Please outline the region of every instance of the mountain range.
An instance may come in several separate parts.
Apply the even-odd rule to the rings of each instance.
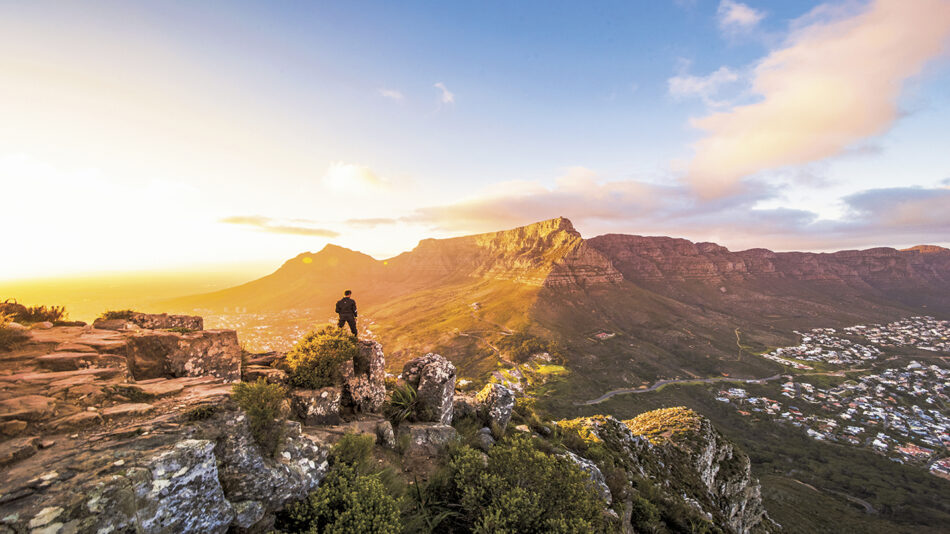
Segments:
[[[493,342],[512,331],[524,331],[541,338],[559,341],[573,377],[571,389],[580,397],[593,390],[644,385],[657,379],[716,376],[764,376],[776,372],[777,366],[752,354],[770,347],[797,343],[793,330],[885,321],[909,315],[950,315],[950,250],[926,244],[908,249],[877,248],[829,253],[784,252],[756,249],[733,252],[717,244],[665,237],[610,234],[584,239],[567,218],[560,217],[513,229],[449,239],[425,239],[412,250],[383,261],[333,244],[292,258],[268,276],[229,289],[172,300],[163,307],[189,312],[218,313],[234,308],[265,314],[295,309],[321,322],[332,315],[333,305],[344,289],[354,290],[362,320],[385,345],[394,369],[418,352],[439,351],[458,364],[462,376],[475,376],[493,369],[501,358]]]

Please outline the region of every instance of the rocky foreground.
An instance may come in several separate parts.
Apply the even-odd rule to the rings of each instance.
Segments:
[[[606,449],[628,482],[638,478],[652,481],[660,491],[729,532],[743,533],[776,530],[762,506],[758,483],[750,474],[749,461],[700,417],[687,429],[650,429],[651,435],[633,423],[603,416],[507,429],[515,406],[514,392],[492,383],[475,395],[456,395],[455,367],[443,357],[431,353],[407,362],[400,377],[418,393],[413,421],[394,426],[379,414],[386,397],[385,355],[377,342],[361,342],[359,356],[344,364],[338,384],[317,390],[293,389],[288,402],[292,419],[286,421],[276,455],[264,454],[252,437],[247,417],[231,399],[233,384],[243,378],[286,383],[286,373],[272,365],[279,355],[244,355],[233,330],[203,330],[200,318],[137,314],[129,318],[68,327],[34,326],[28,342],[0,356],[0,532],[66,533],[75,532],[265,532],[273,528],[274,514],[317,488],[326,473],[328,448],[346,431],[376,435],[378,446],[398,451],[403,471],[424,477],[433,469],[446,445],[460,438],[454,425],[464,420],[482,427],[469,443],[487,452],[504,432],[526,432],[543,441],[555,431],[578,436],[578,446],[562,452],[591,476],[591,482],[604,499],[617,531],[632,532],[633,491],[609,485],[597,462],[587,459],[594,446]]]

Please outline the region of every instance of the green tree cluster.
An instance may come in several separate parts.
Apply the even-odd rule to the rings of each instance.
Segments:
[[[557,342],[545,340],[523,331],[519,331],[507,336],[501,337],[496,343],[499,349],[507,353],[512,360],[518,363],[525,363],[532,355],[542,353],[547,353],[555,357],[560,357],[560,348]]]

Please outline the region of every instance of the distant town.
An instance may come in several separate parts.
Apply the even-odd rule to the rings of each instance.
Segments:
[[[950,478],[950,418],[947,414],[950,370],[938,365],[912,361],[905,366],[875,370],[866,375],[847,377],[843,372],[822,374],[834,377],[830,382],[841,382],[833,386],[819,387],[805,380],[823,373],[804,373],[781,384],[775,398],[754,395],[739,387],[719,390],[717,400],[734,406],[741,415],[761,414],[801,428],[813,439],[838,442],[871,449],[895,461],[925,466],[935,475]],[[859,325],[843,329],[844,336],[864,338],[863,344],[840,337],[834,328],[818,328],[802,334],[801,345],[773,350],[762,356],[799,370],[813,370],[813,366],[803,362],[853,366],[865,364],[880,357],[882,353],[879,347],[907,347],[950,354],[950,321],[939,321],[931,317],[912,317],[885,325]],[[847,371],[864,371],[868,369],[851,369]]]

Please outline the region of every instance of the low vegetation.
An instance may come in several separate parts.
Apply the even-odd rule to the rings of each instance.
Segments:
[[[510,359],[518,363],[525,363],[535,354],[547,353],[556,358],[560,357],[561,349],[557,342],[545,340],[523,331],[501,337],[496,343],[499,349],[508,355]]]
[[[0,350],[10,350],[28,339],[29,335],[25,331],[10,324],[14,322],[13,317],[14,316],[0,313]]]
[[[439,496],[460,512],[446,519],[442,531],[451,532],[508,532],[531,533],[570,532],[603,532],[606,527],[603,517],[604,503],[591,486],[589,477],[568,459],[540,451],[529,438],[517,435],[505,439],[490,450],[486,462],[482,453],[464,445],[453,451],[444,470],[435,478],[427,489],[431,494]]]
[[[359,348],[353,337],[336,328],[328,326],[318,331],[311,332],[302,338],[287,354],[283,364],[288,372],[290,383],[294,386],[315,389],[334,385],[338,380],[342,364],[358,356]]]
[[[64,306],[48,306],[44,305],[34,306],[26,306],[18,303],[12,299],[8,299],[0,304],[0,314],[4,314],[10,317],[12,321],[25,325],[43,322],[59,323],[65,321],[68,316]]]
[[[99,317],[99,319],[106,320],[127,320],[131,319],[136,312],[133,310],[128,309],[124,310],[109,310],[102,313]]]
[[[263,452],[270,455],[276,454],[279,443],[283,436],[283,415],[282,411],[287,392],[286,387],[276,384],[271,384],[261,378],[252,383],[244,382],[236,384],[233,389],[233,398],[246,413],[248,417],[251,433]]]
[[[697,413],[685,407],[680,406],[655,410],[641,414],[625,423],[635,435],[640,435],[646,438],[654,445],[661,444],[673,438],[699,429],[701,420]]]
[[[417,407],[417,392],[412,386],[408,384],[396,385],[389,389],[390,395],[384,408],[384,412],[388,419],[396,426],[403,421],[412,419]]]
[[[313,532],[339,534],[386,534],[402,532],[400,491],[392,492],[386,483],[392,476],[391,470],[373,472],[372,452],[375,440],[372,436],[347,434],[332,448],[328,457],[330,469],[320,486],[305,499],[290,505],[279,514],[276,526],[284,532]]]

